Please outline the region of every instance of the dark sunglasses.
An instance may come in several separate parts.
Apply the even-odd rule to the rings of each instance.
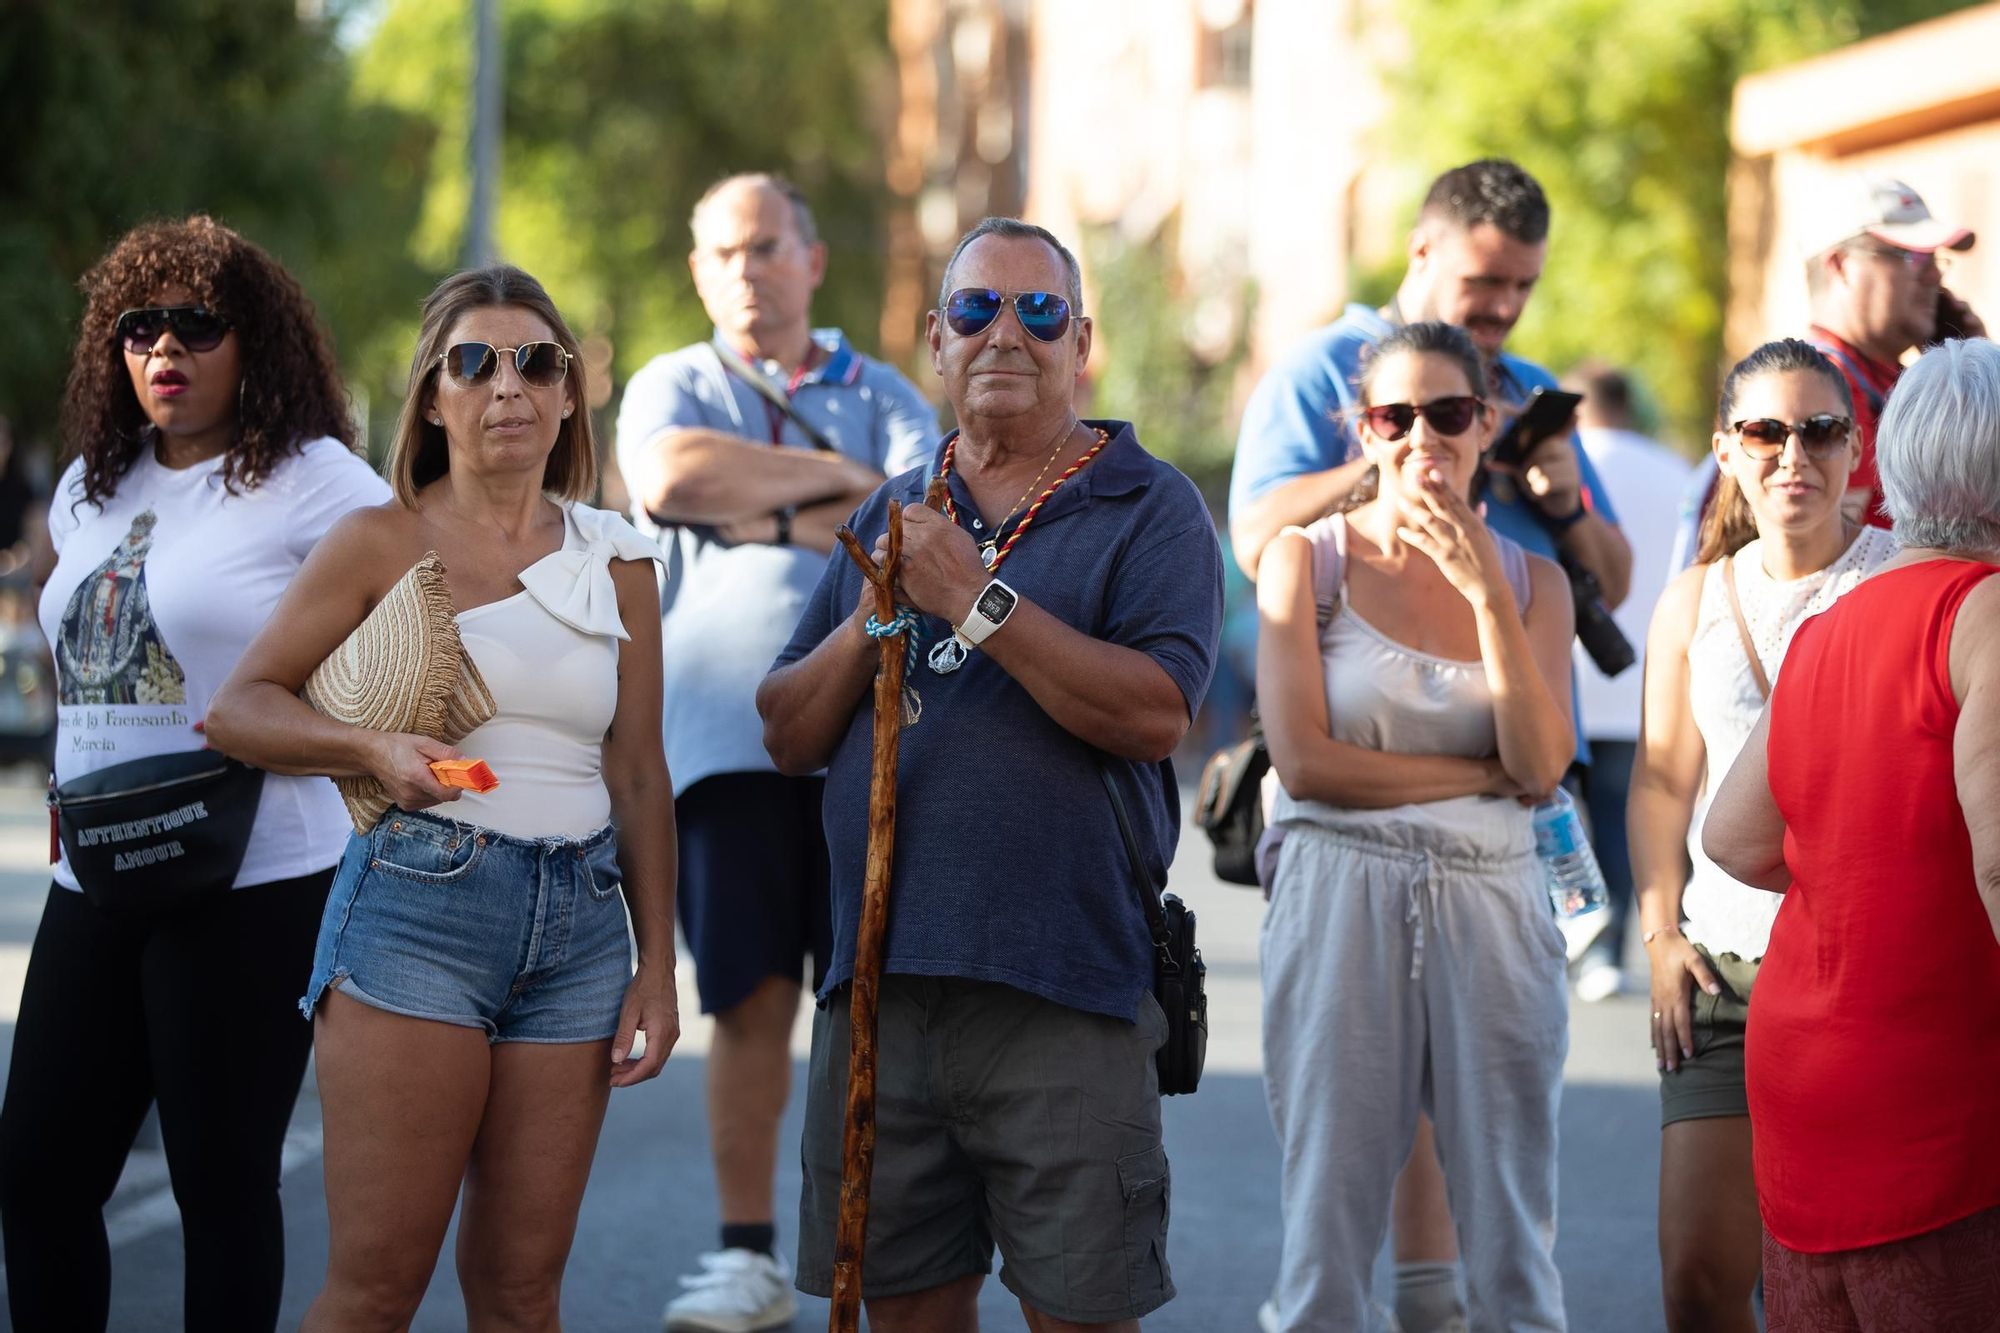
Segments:
[[[945,321],[959,336],[974,336],[988,328],[998,316],[1004,302],[1010,298],[1023,329],[1031,336],[1042,342],[1056,342],[1068,331],[1072,314],[1068,300],[1060,294],[1039,291],[1008,293],[982,288],[963,288],[950,293],[942,310]]]
[[[551,341],[536,341],[525,343],[516,348],[497,348],[483,341],[456,343],[439,357],[447,374],[461,386],[472,387],[485,383],[497,373],[501,355],[511,355],[522,381],[533,387],[550,387],[563,382],[571,356],[561,344]]]
[[[1746,454],[1757,461],[1768,461],[1782,454],[1790,437],[1796,434],[1807,457],[1817,460],[1830,458],[1846,448],[1853,423],[1849,418],[1830,414],[1819,414],[1795,423],[1788,423],[1769,418],[1737,421],[1729,429],[1741,439]]]
[[[1420,415],[1432,430],[1446,436],[1456,436],[1466,431],[1485,410],[1485,401],[1473,396],[1446,396],[1421,405],[1402,403],[1377,405],[1366,408],[1362,415],[1377,436],[1391,442],[1405,438]]]
[[[114,336],[129,352],[142,355],[150,352],[164,333],[170,330],[185,349],[192,352],[207,352],[217,347],[233,326],[230,321],[204,306],[183,306],[138,308],[125,311],[118,316],[114,326]]]

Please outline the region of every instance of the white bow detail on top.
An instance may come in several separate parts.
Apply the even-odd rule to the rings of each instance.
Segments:
[[[617,593],[608,568],[612,558],[665,562],[664,553],[620,515],[573,502],[564,506],[566,527],[564,546],[522,571],[518,577],[525,590],[556,619],[583,633],[631,640],[618,612]]]

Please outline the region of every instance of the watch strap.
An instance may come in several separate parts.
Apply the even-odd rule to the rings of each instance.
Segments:
[[[1552,534],[1564,532],[1579,523],[1587,516],[1588,508],[1579,494],[1575,509],[1565,516],[1549,516],[1544,514],[1543,528]]]
[[[991,620],[980,611],[980,604],[985,601],[988,592],[995,587],[1002,589],[1012,600],[1009,607],[1009,615],[1018,603],[1019,595],[1013,589],[998,578],[992,578],[982,589],[962,622],[953,627],[955,635],[969,647],[976,647],[1000,627],[1006,617],[999,621]]]

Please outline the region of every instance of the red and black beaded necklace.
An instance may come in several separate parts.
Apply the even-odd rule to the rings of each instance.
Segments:
[[[1102,427],[1094,429],[1095,440],[1091,447],[1051,483],[1027,509],[1006,541],[996,549],[997,536],[981,544],[982,561],[989,571],[996,571],[1023,535],[1045,503],[1071,478],[1093,460],[1109,442],[1108,432]],[[957,436],[947,443],[940,465],[939,478],[948,480],[952,472]],[[958,520],[957,510],[947,489],[943,513],[956,524]],[[1007,518],[995,526],[996,534],[1004,528]]]

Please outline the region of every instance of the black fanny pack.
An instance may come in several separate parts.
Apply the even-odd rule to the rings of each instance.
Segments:
[[[1163,894],[1153,885],[1124,804],[1102,751],[1096,758],[1128,856],[1153,945],[1154,973],[1152,991],[1167,1020],[1168,1036],[1156,1055],[1159,1089],[1162,1095],[1191,1094],[1198,1086],[1204,1067],[1208,1033],[1204,964],[1196,943],[1196,916],[1176,894]]]
[[[64,854],[89,903],[103,911],[163,912],[192,906],[229,890],[242,864],[253,827],[266,773],[209,749],[152,756],[110,766],[51,787],[48,799]]]

